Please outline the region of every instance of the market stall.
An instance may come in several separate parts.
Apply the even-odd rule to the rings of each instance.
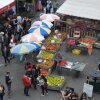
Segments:
[[[100,2],[99,0],[86,0],[88,1],[84,0],[79,1],[81,0],[74,1],[72,0],[67,0],[57,9],[56,13],[60,15],[61,16],[61,20],[58,22],[56,22],[60,24],[59,27],[60,29],[60,25],[62,28],[62,23],[66,25],[64,25],[63,27],[64,29],[64,26],[65,26],[66,30],[69,35],[69,37],[74,37],[72,38],[76,37],[79,38],[83,38],[87,36],[92,37],[97,39],[98,38],[98,34],[100,34],[100,26],[99,22],[100,18],[100,13],[99,13],[100,11],[98,10]],[[98,48],[99,47],[99,43],[97,42],[98,43],[94,43],[95,45],[93,46]]]
[[[73,54],[79,55],[80,53],[87,54],[84,52],[87,52],[90,56],[93,52],[93,46],[95,42],[96,44],[96,38],[85,38],[77,39],[73,38],[69,38],[66,40],[67,48],[68,50],[70,47],[70,52],[71,50]]]
[[[55,68],[56,67],[55,56],[59,49],[61,44],[62,44],[62,42],[64,39],[66,35],[66,32],[63,32],[59,33],[61,32],[57,33],[59,34],[53,33],[48,37],[46,39],[43,43],[42,48],[41,46],[42,51],[41,49],[38,55],[37,54],[37,58],[38,64],[37,62],[36,66],[41,68],[44,69],[48,70],[48,74],[50,74]]]

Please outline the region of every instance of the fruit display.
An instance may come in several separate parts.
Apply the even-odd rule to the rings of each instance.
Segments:
[[[96,38],[83,38],[82,37],[81,42],[89,43],[93,43],[96,42]]]
[[[41,54],[41,58],[44,59],[53,59],[54,58],[54,54],[46,51],[42,51]]]
[[[47,43],[51,43],[52,39],[55,43],[58,43],[62,41],[63,40],[59,37],[60,38],[54,38],[57,36],[53,35],[51,36],[49,36],[46,40],[45,42]]]
[[[58,49],[58,45],[56,44],[46,44],[45,47],[47,51],[56,51]]]
[[[49,70],[43,69],[40,70],[40,75],[46,75],[44,76],[48,75],[49,72],[47,71]]]
[[[51,75],[47,76],[48,87],[49,86],[56,87],[60,87],[63,83],[64,85],[64,80],[65,82],[64,77],[60,76],[52,75]]]
[[[54,65],[54,61],[52,60],[45,60],[44,62],[38,63],[35,65],[38,67],[48,69],[52,67]]]

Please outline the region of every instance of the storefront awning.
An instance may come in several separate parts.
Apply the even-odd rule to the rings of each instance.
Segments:
[[[0,13],[2,13],[7,10],[14,6],[15,6],[15,0],[5,0],[7,1],[3,0],[0,0]]]
[[[66,0],[58,9],[56,13],[68,15],[73,16],[85,18],[97,20],[100,20],[100,0]]]

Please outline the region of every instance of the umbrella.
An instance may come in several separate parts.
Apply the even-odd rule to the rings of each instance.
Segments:
[[[52,22],[56,20],[60,20],[60,17],[54,14],[44,14],[40,16],[41,21],[42,20],[46,20]]]
[[[30,34],[24,35],[21,39],[22,42],[40,42],[46,39],[41,35],[36,34],[34,33],[35,34]]]
[[[39,44],[33,43],[23,43],[19,44],[15,46],[10,49],[11,54],[20,55],[27,54],[33,51],[40,49],[41,46]]]
[[[28,31],[30,33],[35,33],[40,34],[44,36],[48,36],[50,34],[51,30],[44,26],[33,26],[35,27],[31,27]]]
[[[50,28],[54,25],[52,23],[46,20],[41,20],[43,21],[35,21],[32,25],[32,27],[37,25],[41,25],[45,26],[49,28]]]

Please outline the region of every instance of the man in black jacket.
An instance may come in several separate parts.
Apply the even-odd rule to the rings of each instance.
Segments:
[[[11,94],[11,87],[12,81],[10,76],[10,72],[6,72],[5,80],[7,87],[8,91],[8,95],[10,98]]]

